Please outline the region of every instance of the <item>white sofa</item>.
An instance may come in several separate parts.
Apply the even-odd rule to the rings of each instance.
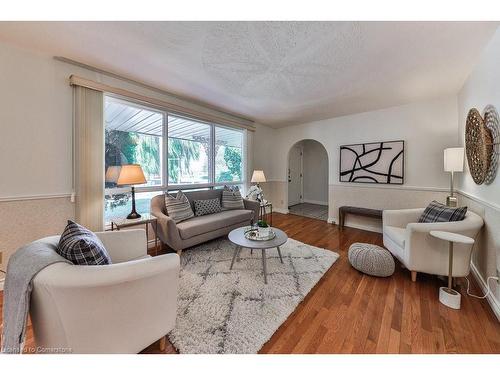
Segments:
[[[175,326],[179,277],[179,257],[176,253],[152,257],[147,255],[145,230],[123,230],[125,231],[101,232],[97,234],[110,254],[113,264],[102,266],[79,266],[62,263],[56,263],[47,267],[37,274],[33,281],[33,289],[30,310],[36,345],[42,348],[68,348],[74,353],[137,353],[159,339],[164,340],[165,335]],[[59,236],[45,238],[48,244],[58,243]]]
[[[411,271],[412,280],[416,282],[417,272],[422,272],[437,275],[448,276],[449,249],[448,242],[432,237],[429,232],[433,230],[438,230],[456,233],[475,238],[483,224],[483,219],[473,212],[468,211],[464,220],[453,222],[429,223],[417,223],[425,208],[389,210],[383,210],[383,241],[386,248],[407,268]],[[456,244],[454,248],[453,267],[453,277],[462,277],[469,274],[472,246]]]

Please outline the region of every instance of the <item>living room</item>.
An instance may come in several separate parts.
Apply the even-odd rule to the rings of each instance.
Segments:
[[[39,16],[27,22],[18,16],[0,22],[0,122],[2,126],[0,205],[0,304],[3,353],[146,354],[237,354],[500,354],[500,179],[497,174],[500,145],[500,23],[472,16],[442,17],[438,8],[431,22],[405,14],[371,18],[318,21],[319,15],[295,21],[295,15],[256,17],[228,16],[226,21],[201,15],[198,21],[165,20],[129,15],[112,22],[62,13],[58,18]],[[357,361],[347,355],[345,364]]]

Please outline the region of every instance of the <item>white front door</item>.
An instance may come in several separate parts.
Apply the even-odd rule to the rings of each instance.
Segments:
[[[302,148],[299,146],[293,146],[290,151],[289,156],[288,183],[288,206],[290,206],[301,203],[302,197]]]

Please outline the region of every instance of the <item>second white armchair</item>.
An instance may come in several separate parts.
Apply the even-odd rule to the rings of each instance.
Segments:
[[[418,219],[422,215],[424,208],[417,209],[383,210],[383,241],[385,246],[405,267],[411,271],[412,280],[416,281],[417,273],[422,272],[437,275],[448,276],[448,243],[435,238],[430,235],[430,230],[436,230],[456,233],[475,238],[483,224],[483,219],[473,212],[468,211],[463,221],[430,223],[418,223]],[[453,277],[463,277],[469,273],[472,249],[471,245],[457,245],[454,250],[453,267]]]

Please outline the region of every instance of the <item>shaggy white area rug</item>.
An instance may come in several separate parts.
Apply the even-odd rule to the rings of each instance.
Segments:
[[[176,326],[169,336],[171,343],[182,353],[257,353],[338,258],[338,253],[315,247],[290,239],[281,248],[284,264],[280,263],[276,248],[266,251],[267,258],[268,284],[264,284],[262,269],[262,251],[245,249],[241,250],[241,262],[235,262],[232,272],[229,268],[235,247],[228,239],[218,239],[184,251],[181,257],[180,286]]]

